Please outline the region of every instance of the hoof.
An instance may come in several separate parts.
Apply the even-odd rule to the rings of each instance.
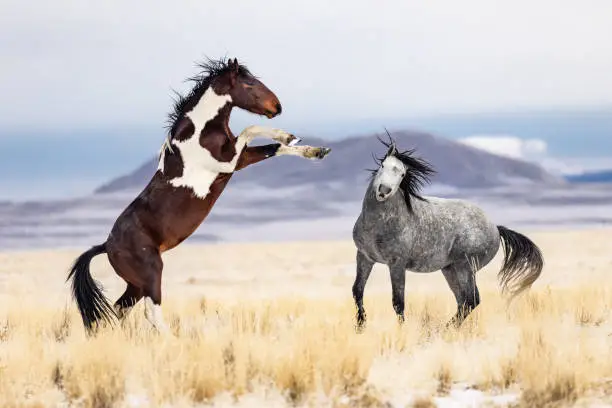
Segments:
[[[365,314],[358,314],[356,317],[355,330],[357,334],[361,334],[365,330],[366,324],[366,319]]]
[[[463,322],[458,321],[457,319],[453,318],[445,324],[444,328],[446,329],[444,330],[457,330],[461,327],[462,323]]]
[[[331,149],[329,148],[319,148],[318,152],[317,153],[316,158],[321,159],[322,159],[331,152]]]

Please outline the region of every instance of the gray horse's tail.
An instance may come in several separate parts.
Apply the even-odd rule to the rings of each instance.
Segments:
[[[497,226],[504,251],[504,258],[502,267],[498,274],[499,281],[502,289],[502,293],[510,293],[510,300],[525,290],[531,287],[540,275],[543,268],[544,262],[540,249],[527,237],[503,226]]]

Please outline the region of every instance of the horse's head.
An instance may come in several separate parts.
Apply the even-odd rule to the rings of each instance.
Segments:
[[[384,201],[395,194],[398,190],[402,191],[410,209],[410,196],[420,199],[419,191],[422,185],[429,181],[428,177],[435,172],[429,163],[419,158],[412,156],[413,151],[406,151],[402,152],[398,151],[395,142],[387,132],[391,142],[387,143],[378,138],[388,149],[386,155],[381,159],[375,159],[379,166],[377,170],[373,170],[373,188],[376,200],[380,202]]]
[[[214,88],[216,93],[222,95],[230,95],[233,105],[259,115],[264,115],[271,119],[282,112],[282,108],[279,100],[275,94],[260,81],[252,75],[248,69],[238,63],[237,59],[230,59],[227,64],[227,69],[223,74],[218,76],[213,83]]]
[[[379,167],[375,173],[373,184],[375,196],[378,201],[384,201],[397,192],[402,181],[406,175],[407,169],[403,162],[396,157],[397,149],[394,142],[392,142],[388,149],[388,150],[383,159],[379,160]]]

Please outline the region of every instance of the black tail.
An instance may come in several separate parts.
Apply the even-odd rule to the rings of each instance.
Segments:
[[[106,252],[106,247],[104,243],[93,247],[79,256],[72,267],[66,280],[72,279],[72,290],[74,299],[75,299],[85,327],[89,334],[101,320],[113,324],[113,317],[116,317],[116,313],[105,297],[100,286],[92,277],[90,271],[90,263],[93,257]]]
[[[527,237],[519,233],[502,226],[497,226],[504,251],[504,258],[503,265],[498,274],[498,276],[503,293],[509,292],[511,296],[510,300],[531,286],[537,279],[540,275],[544,264],[543,258],[540,249]]]

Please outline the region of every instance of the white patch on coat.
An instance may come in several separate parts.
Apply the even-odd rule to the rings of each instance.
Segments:
[[[161,308],[161,305],[156,305],[150,297],[144,297],[145,313],[145,317],[159,332],[164,333],[169,331],[168,327],[164,321]]]
[[[232,99],[229,94],[221,95],[217,94],[211,85],[204,93],[196,105],[188,112],[184,116],[190,119],[194,127],[194,131],[192,137],[184,141],[180,141],[174,140],[172,141],[182,154],[184,149],[192,150],[196,146],[200,152],[208,152],[208,157],[196,158],[196,160],[204,163],[210,160],[217,162],[206,149],[202,149],[199,143],[199,135],[209,121],[215,118],[219,112],[226,104],[231,103]],[[172,152],[171,142],[170,138],[166,138],[164,141],[160,151],[158,169],[164,171],[165,154],[168,149]],[[187,164],[184,156],[182,156],[184,164]]]
[[[194,126],[194,135],[199,135],[207,123],[218,115],[219,112],[226,104],[231,103],[232,99],[229,94],[222,95],[216,94],[212,86],[207,89],[198,102],[190,111],[185,114],[192,122]]]
[[[235,163],[220,162],[214,158],[209,151],[200,145],[199,136],[202,130],[210,120],[214,119],[222,108],[231,102],[231,95],[219,95],[215,93],[213,88],[209,87],[202,96],[194,108],[184,115],[190,119],[194,126],[194,131],[191,137],[183,141],[173,140],[172,142],[181,155],[183,163],[183,171],[181,176],[172,179],[168,182],[175,187],[183,187],[191,189],[195,196],[203,199],[207,196],[214,181],[221,172],[232,172],[235,167]],[[170,143],[165,139],[160,158],[158,169],[163,172],[165,155]]]
[[[195,129],[192,137],[182,141],[172,140],[174,147],[179,150],[183,163],[183,171],[181,176],[172,179],[168,182],[175,187],[184,187],[190,189],[196,197],[203,199],[209,194],[211,185],[220,173],[232,173],[235,169],[241,153],[245,146],[256,137],[270,138],[285,144],[290,142],[293,136],[282,130],[259,126],[251,126],[246,128],[237,138],[235,145],[236,153],[230,162],[222,162],[215,159],[209,151],[200,145],[199,136],[207,123],[218,115],[220,110],[231,101],[231,95],[217,95],[211,86],[203,95],[195,107],[184,115],[192,121]],[[163,174],[165,155],[170,146],[170,142],[165,140],[160,155],[158,168]]]
[[[183,163],[183,172],[182,176],[170,180],[170,184],[176,187],[183,187],[190,188],[197,197],[203,199],[208,195],[210,187],[216,178],[221,173],[232,173],[235,169],[239,158],[245,146],[255,138],[269,138],[282,143],[288,140],[289,134],[279,129],[275,129],[259,126],[252,126],[245,129],[237,138],[234,146],[236,153],[230,162],[221,162],[213,158],[210,152],[199,145],[199,138],[193,137],[183,142],[173,142],[181,152]]]

